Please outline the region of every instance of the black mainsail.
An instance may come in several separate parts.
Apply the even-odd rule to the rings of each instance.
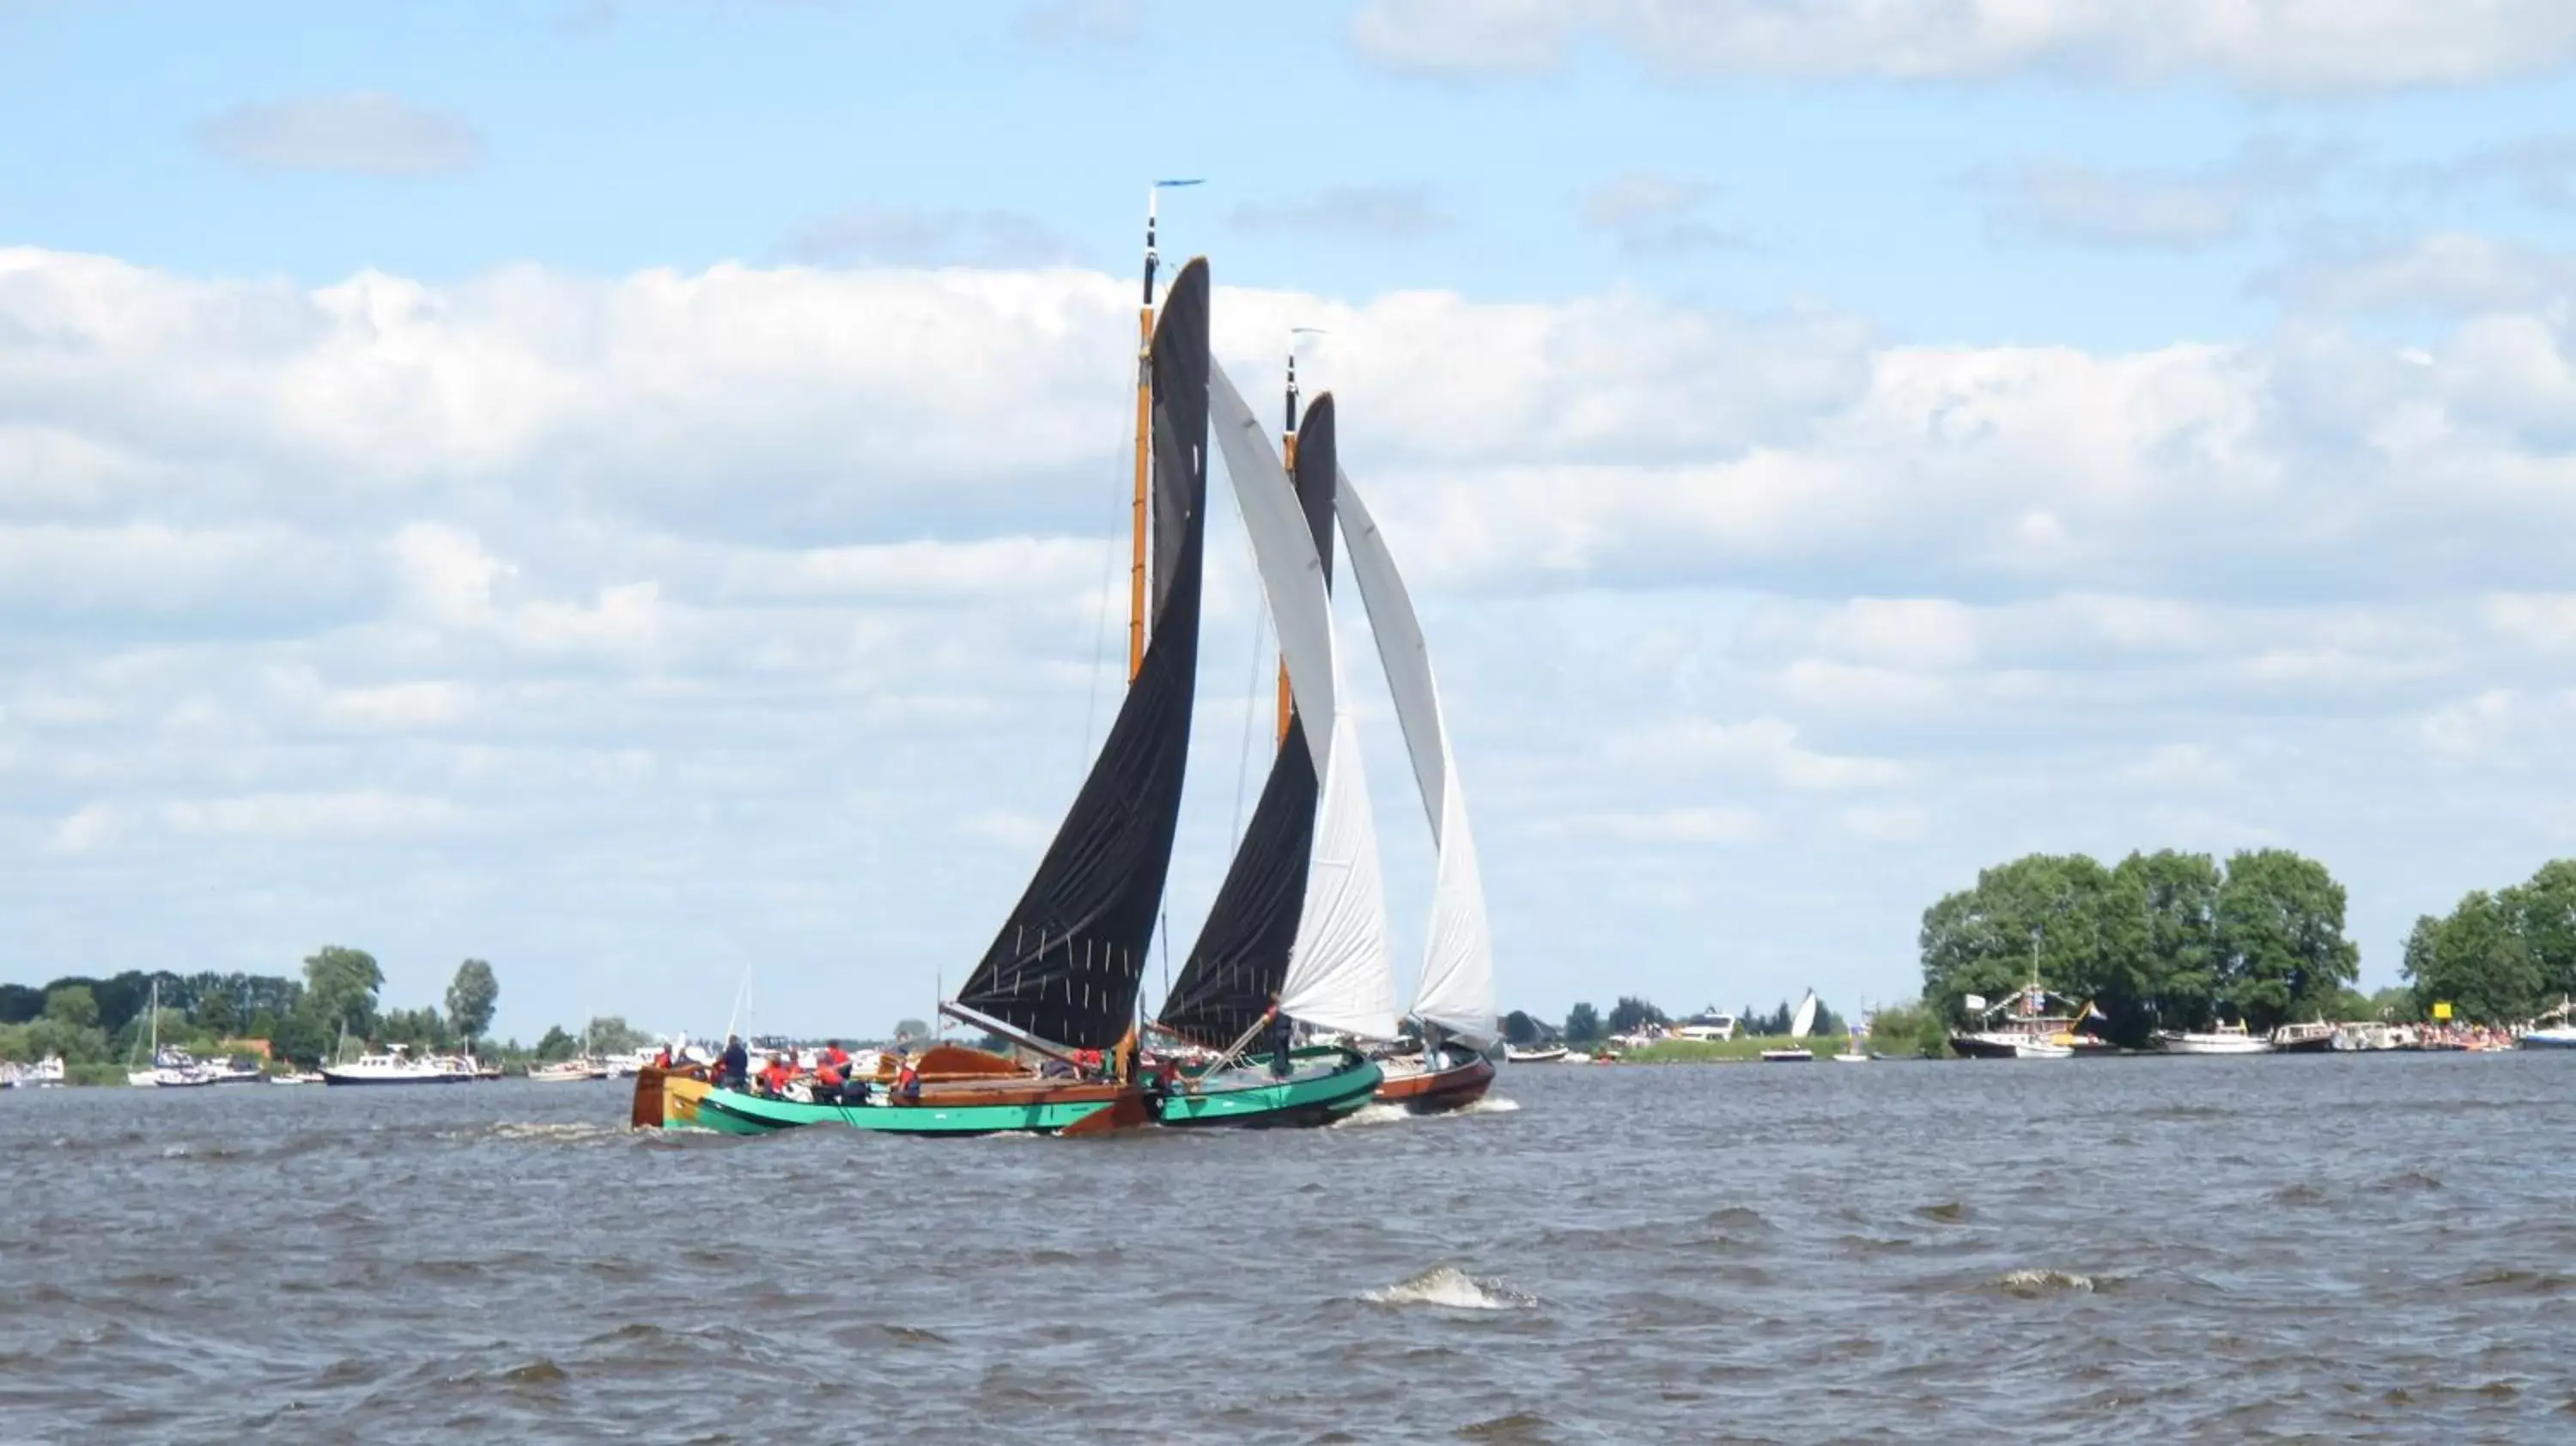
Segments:
[[[1287,727],[1258,803],[1199,936],[1157,1017],[1160,1027],[1190,1041],[1220,1050],[1239,1040],[1261,1017],[1285,980],[1307,886],[1318,796],[1318,779],[1303,717],[1292,705]],[[1336,466],[1333,400],[1328,392],[1316,397],[1297,426],[1292,480],[1329,587],[1331,571]]]
[[[1152,600],[1147,647],[1101,753],[1021,900],[954,1001],[961,1009],[1068,1048],[1108,1049],[1130,1030],[1172,854],[1184,776],[1196,679],[1207,467],[1209,278],[1202,257],[1181,268],[1162,304],[1150,348],[1152,484]]]

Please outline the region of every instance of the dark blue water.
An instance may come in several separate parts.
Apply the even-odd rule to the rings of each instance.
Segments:
[[[2576,1055],[2446,1056],[1506,1070],[1497,1108],[1457,1119],[1361,1119],[1320,1132],[1151,1134],[1097,1141],[910,1140],[819,1130],[756,1141],[627,1134],[621,1087],[508,1084],[437,1090],[53,1091],[0,1094],[0,1441],[746,1441],[950,1436],[978,1441],[1831,1441],[2003,1436],[2029,1441],[2352,1439],[2576,1440]]]

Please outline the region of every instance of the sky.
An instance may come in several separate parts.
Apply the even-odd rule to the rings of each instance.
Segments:
[[[1380,0],[1292,7],[1115,0],[921,7],[818,0],[343,0],[238,6],[0,0],[0,683],[0,979],[154,968],[288,973],[323,943],[375,952],[393,1004],[432,1002],[461,958],[494,963],[505,1035],[607,1012],[660,1031],[720,1029],[745,985],[758,1028],[873,1035],[929,1008],[981,956],[1085,770],[1119,692],[1136,279],[1148,182],[1205,177],[1164,199],[1164,253],[1212,258],[1218,358],[1251,397],[1275,396],[1292,329],[1416,595],[1440,673],[1490,899],[1503,1003],[1548,1016],[1634,992],[1676,1011],[1820,994],[1844,1012],[1913,995],[1922,909],[2022,852],[2298,849],[2343,880],[2366,988],[2393,982],[2407,926],[2574,848],[2576,685],[2576,9],[2554,0],[1924,0]],[[1218,487],[1191,780],[1166,906],[1182,946],[1195,934],[1266,760],[1268,641],[1244,542]],[[1400,959],[1418,951],[1432,859],[1381,684],[1359,690]]]

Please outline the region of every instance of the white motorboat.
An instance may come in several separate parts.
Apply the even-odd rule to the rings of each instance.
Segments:
[[[2314,1021],[2305,1023],[2285,1023],[2272,1031],[2268,1039],[2275,1052],[2307,1053],[2328,1052],[2335,1049],[2343,1027],[2332,1022]]]
[[[304,1085],[323,1083],[323,1076],[318,1072],[307,1072],[290,1071],[270,1076],[268,1082],[273,1085]]]
[[[1563,1044],[1551,1044],[1524,1049],[1517,1046],[1507,1046],[1506,1057],[1508,1062],[1518,1064],[1538,1064],[1562,1062],[1567,1060],[1570,1052]]]
[[[259,1083],[267,1077],[257,1065],[226,1057],[206,1062],[201,1067],[208,1073],[212,1084],[225,1085]]]
[[[33,1064],[0,1063],[0,1088],[41,1088],[62,1086],[65,1079],[65,1065],[59,1056],[49,1055]]]
[[[2156,1045],[2164,1052],[2181,1055],[2248,1055],[2274,1052],[2272,1039],[2250,1035],[2242,1022],[2231,1024],[2221,1021],[2209,1031],[2159,1031],[2155,1036]]]
[[[409,1056],[402,1044],[391,1045],[385,1053],[363,1055],[355,1061],[330,1065],[320,1072],[325,1085],[410,1085],[471,1083],[477,1078],[472,1068],[459,1068],[453,1059],[416,1059]]]
[[[1802,1047],[1795,1047],[1760,1051],[1761,1062],[1811,1062],[1814,1058],[1812,1051]]]
[[[595,1077],[586,1061],[577,1059],[541,1064],[530,1064],[525,1071],[531,1081],[541,1083],[587,1082]]]
[[[2576,1002],[2562,998],[2561,1004],[2540,1015],[2518,1036],[2517,1043],[2520,1047],[2539,1049],[2576,1049]]]
[[[2074,1055],[2074,1047],[2036,1031],[2001,1029],[1983,1031],[1954,1033],[1950,1041],[1954,1051],[1966,1058],[2017,1059],[2067,1059]]]

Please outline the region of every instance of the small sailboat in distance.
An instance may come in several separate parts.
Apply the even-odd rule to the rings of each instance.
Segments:
[[[1791,1039],[1803,1039],[1813,1030],[1820,1004],[1815,992],[1811,987],[1806,992],[1794,1015],[1790,1030]],[[1765,1062],[1811,1062],[1814,1057],[1812,1051],[1802,1046],[1789,1047],[1762,1051],[1760,1057]]]

